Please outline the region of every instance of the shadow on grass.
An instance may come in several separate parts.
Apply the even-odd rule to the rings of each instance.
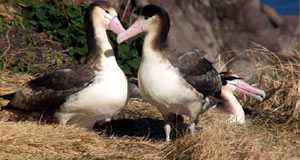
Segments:
[[[165,121],[156,119],[148,118],[141,118],[137,119],[123,119],[113,120],[109,122],[97,122],[94,127],[94,131],[104,133],[108,136],[116,136],[121,137],[125,136],[140,137],[146,137],[153,140],[164,140],[165,138],[164,126],[164,122]],[[186,124],[182,123],[177,123],[175,129],[173,125],[172,129],[171,136],[172,139],[182,137],[185,133],[187,126]]]

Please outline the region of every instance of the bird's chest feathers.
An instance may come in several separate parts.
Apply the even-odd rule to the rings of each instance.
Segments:
[[[127,91],[127,81],[125,76],[121,69],[112,69],[105,71],[101,71],[101,73],[97,73],[97,75],[94,80],[90,87],[92,91],[95,90],[95,92],[103,94],[105,94],[101,96],[103,96],[107,95],[107,97],[117,97],[118,95],[123,96]]]
[[[168,61],[154,55],[150,58],[151,54],[143,58],[138,74],[139,84],[142,93],[146,99],[162,104],[169,105],[184,103],[185,101],[189,101],[197,96],[187,85],[179,73],[177,69],[172,66]]]
[[[100,72],[96,72],[96,76],[91,84],[84,89],[77,93],[70,96],[66,103],[65,103],[63,108],[66,110],[70,109],[73,110],[86,110],[97,113],[97,112],[106,113],[113,112],[119,109],[125,105],[127,98],[127,82],[126,78],[124,74],[119,67],[113,69],[113,67],[109,69],[105,69]]]

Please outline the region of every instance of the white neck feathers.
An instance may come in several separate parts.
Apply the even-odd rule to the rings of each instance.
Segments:
[[[245,123],[245,115],[244,111],[242,107],[235,96],[234,96],[232,92],[224,90],[222,90],[222,94],[221,95],[225,102],[225,104],[223,105],[227,105],[222,107],[225,107],[230,113],[230,118],[227,120],[230,122],[237,122],[243,124],[241,123]]]

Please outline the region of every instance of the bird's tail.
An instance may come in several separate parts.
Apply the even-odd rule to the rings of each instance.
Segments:
[[[0,98],[7,99],[5,100],[10,100],[14,97],[15,93],[9,93],[11,94],[1,95],[0,94]]]
[[[222,100],[222,99],[211,96],[206,96],[208,97],[205,97],[202,103],[202,111],[203,113],[212,108],[216,107],[217,104],[225,102]]]
[[[0,94],[0,98],[7,99],[5,100],[10,100],[14,97],[15,93],[9,93],[11,94],[1,95]],[[3,110],[7,110],[11,108],[11,107],[9,102],[6,106],[1,106],[0,104],[0,111]]]

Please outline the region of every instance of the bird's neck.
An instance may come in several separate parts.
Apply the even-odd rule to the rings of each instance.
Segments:
[[[94,69],[98,71],[105,69],[102,67],[106,66],[108,67],[117,65],[113,50],[108,38],[106,31],[104,28],[97,27],[93,27],[95,28],[94,30],[93,40],[88,42],[89,43],[89,51],[88,56],[86,62],[88,64]]]
[[[152,61],[150,62],[160,61],[162,58],[162,54],[161,54],[164,48],[159,48],[161,47],[157,46],[157,42],[159,41],[159,34],[160,33],[152,31],[154,32],[150,32],[146,33],[144,40],[142,55],[142,62],[145,61]]]
[[[222,89],[221,96],[224,101],[223,108],[232,115],[233,121],[237,121],[241,123],[244,123],[245,118],[245,114],[243,109],[241,105],[238,101],[237,99],[232,92],[227,91]]]

